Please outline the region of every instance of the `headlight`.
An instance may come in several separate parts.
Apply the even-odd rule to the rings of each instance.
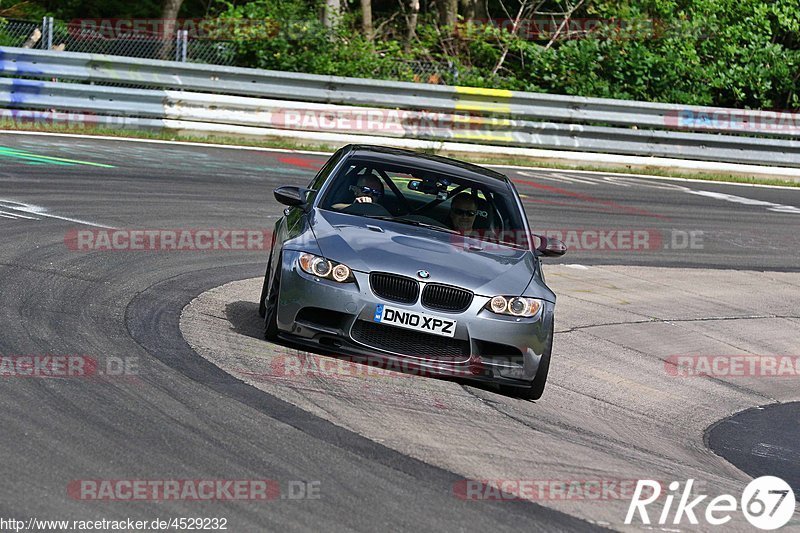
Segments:
[[[532,317],[536,315],[543,306],[542,302],[538,299],[521,297],[505,296],[495,296],[486,304],[485,308],[496,314],[507,315],[519,317]]]
[[[343,264],[328,260],[322,257],[307,253],[303,253],[299,259],[299,264],[302,270],[308,274],[322,278],[329,279],[341,283],[351,282],[355,279],[350,268]]]
[[[332,277],[335,281],[340,282],[346,282],[351,276],[351,271],[348,266],[341,264],[337,264],[332,270]]]

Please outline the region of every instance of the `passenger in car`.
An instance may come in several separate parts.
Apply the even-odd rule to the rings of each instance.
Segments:
[[[474,198],[469,193],[463,192],[455,196],[452,200],[448,220],[450,227],[455,230],[464,233],[472,231],[477,213],[477,207]]]

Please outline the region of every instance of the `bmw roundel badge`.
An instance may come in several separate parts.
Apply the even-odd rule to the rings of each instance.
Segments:
[[[417,273],[418,276],[423,279],[426,279],[430,277],[430,273],[426,270],[419,270]]]

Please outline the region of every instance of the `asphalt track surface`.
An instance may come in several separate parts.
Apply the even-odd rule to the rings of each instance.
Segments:
[[[754,477],[779,474],[794,489],[795,493],[800,493],[800,454],[798,454],[798,442],[800,442],[800,411],[797,403],[779,404],[749,409],[724,420],[710,428],[708,439],[709,444],[716,452]]]
[[[81,519],[122,518],[226,517],[233,531],[324,528],[333,530],[416,529],[585,530],[604,525],[621,528],[621,517],[594,521],[585,504],[575,512],[565,502],[465,501],[453,497],[452,488],[465,473],[403,451],[395,443],[383,443],[278,396],[243,383],[191,349],[178,330],[181,309],[207,290],[263,274],[266,257],[263,251],[172,252],[75,252],[64,244],[70,230],[89,227],[270,229],[282,210],[270,193],[279,184],[306,184],[325,158],[313,155],[116,141],[4,134],[0,138],[0,224],[4,241],[0,256],[0,352],[4,354],[86,354],[103,364],[116,359],[136,361],[136,377],[84,379],[3,379],[0,384],[0,442],[5,483],[0,487],[0,517]],[[522,192],[533,228],[566,232],[587,245],[550,264],[578,264],[613,278],[616,268],[669,267],[636,271],[650,286],[641,292],[655,299],[679,290],[692,318],[702,323],[718,303],[736,310],[719,330],[700,334],[747,353],[797,353],[800,190],[535,170],[507,171]],[[559,404],[559,386],[549,388],[543,402],[520,407],[488,391],[461,387],[487,405],[501,402],[493,414],[481,413],[482,432],[490,436],[493,420],[503,435],[513,407],[525,410],[525,424],[539,425],[544,439],[516,452],[545,460],[551,449],[573,440],[596,449],[604,443],[587,437],[580,429],[602,423],[621,433],[633,412],[638,423],[654,413],[622,396],[609,403],[578,381],[566,404]],[[284,494],[293,480],[320,482],[322,498],[263,502],[96,502],[80,500],[66,493],[71,481],[89,479],[276,479]],[[728,414],[757,405],[798,399],[796,381],[714,384],[722,389],[744,391]],[[622,230],[647,231],[647,249],[595,249],[594,234]],[[706,449],[698,451],[715,477],[710,481],[731,490],[747,476]],[[651,455],[668,464],[676,459],[658,447],[674,445],[669,436],[648,438],[637,425],[641,456]],[[674,340],[662,331],[638,337],[640,352]],[[607,342],[630,334],[632,317],[623,317],[605,333]],[[572,478],[594,475],[584,455],[571,456]],[[228,316],[246,330],[253,310],[243,303]],[[566,339],[572,327],[597,326],[578,320],[586,310],[575,306],[575,322],[559,328]],[[598,338],[586,337],[573,346],[589,357]],[[692,399],[707,389],[695,382],[679,389]],[[557,282],[568,291],[570,267],[560,266]],[[663,354],[692,352],[693,346],[661,346]],[[603,294],[597,295],[589,314],[603,316]],[[695,272],[692,286],[680,287],[681,272]],[[713,408],[692,423],[712,423]],[[550,409],[541,423],[537,421],[536,405]],[[682,313],[654,317],[661,326]],[[466,416],[460,430],[466,434],[474,429]],[[594,378],[602,376],[603,365],[594,362]],[[714,390],[705,401],[713,407],[719,391]],[[631,381],[617,377],[617,386],[623,390]],[[756,318],[743,327],[749,307]],[[724,286],[725,298],[709,291]],[[628,457],[620,453],[614,460],[623,465]],[[509,451],[500,437],[493,443]],[[606,322],[620,318],[614,309]],[[565,421],[557,424],[559,407]]]

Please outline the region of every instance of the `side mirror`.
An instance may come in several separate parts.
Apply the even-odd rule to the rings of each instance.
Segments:
[[[541,255],[547,257],[558,257],[562,256],[567,252],[567,248],[564,242],[560,240],[540,235],[535,235],[539,242],[539,243],[536,247],[536,251]]]
[[[276,188],[273,192],[276,200],[282,204],[289,206],[305,206],[306,202],[306,195],[308,189],[292,186],[284,186]]]

